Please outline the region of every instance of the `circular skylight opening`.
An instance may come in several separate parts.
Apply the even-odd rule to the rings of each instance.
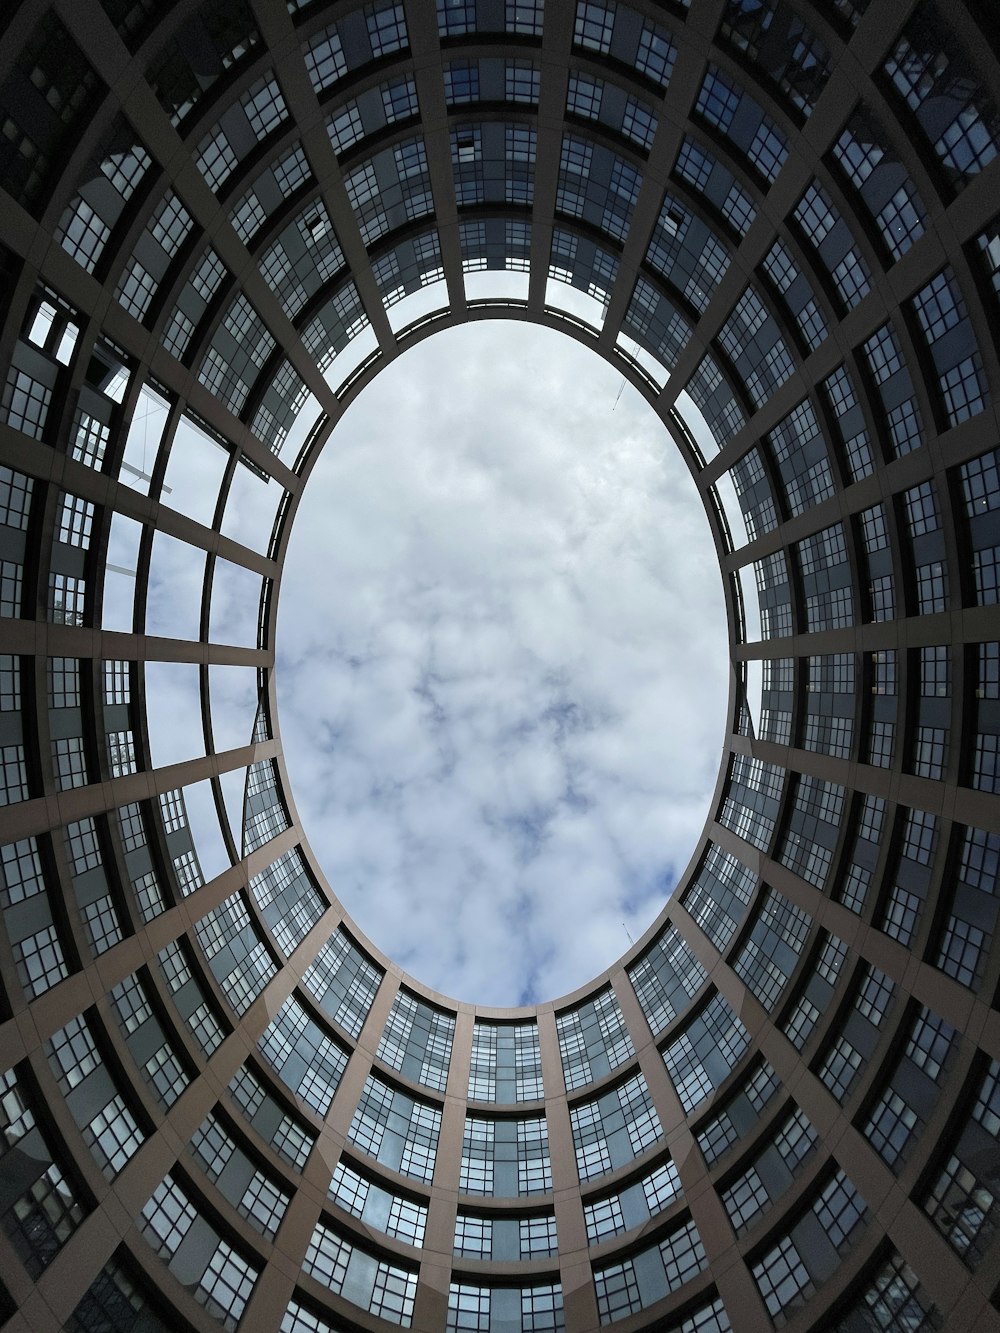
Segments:
[[[696,847],[718,772],[729,695],[728,636],[718,561],[706,516],[682,457],[648,404],[601,357],[562,334],[518,322],[488,322],[436,334],[389,365],[349,409],[312,472],[290,537],[281,585],[276,646],[280,730],[301,824],[334,890],[365,934],[418,980],[454,997],[487,1005],[522,1005],[566,993],[609,966],[655,919]]]

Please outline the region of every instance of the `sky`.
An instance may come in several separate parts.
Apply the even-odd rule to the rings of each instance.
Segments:
[[[490,322],[438,333],[391,364],[348,410],[314,468],[295,520],[280,588],[276,645],[280,730],[295,801],[307,836],[336,893],[371,941],[422,982],[457,999],[492,1005],[532,1004],[573,990],[607,967],[652,923],[694,851],[718,772],[728,690],[728,650],[721,582],[708,524],[686,467],[651,407],[593,352],[560,334],[523,324]]]

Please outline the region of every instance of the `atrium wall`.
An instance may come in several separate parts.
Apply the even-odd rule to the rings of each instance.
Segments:
[[[535,1330],[1000,1330],[1000,885],[1000,457],[996,407],[1000,281],[1000,85],[995,14],[984,0],[394,0],[24,1],[9,6],[0,52],[0,452],[0,1078],[0,1322],[5,1333],[57,1330]],[[711,816],[676,892],[646,936],[586,988],[527,1010],[457,1004],[406,975],[352,924],[312,855],[289,792],[274,698],[274,636],[283,557],[303,486],[347,406],[408,345],[467,319],[532,319],[594,348],[649,399],[697,482],[723,573],[733,665],[729,724]],[[151,720],[175,719],[188,751],[157,760]]]

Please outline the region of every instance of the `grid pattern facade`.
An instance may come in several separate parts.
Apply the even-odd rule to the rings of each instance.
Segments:
[[[1000,463],[997,450],[1000,80],[994,17],[980,0],[419,0],[332,4],[324,0],[24,0],[7,14],[0,52],[0,346],[0,1049],[0,1321],[5,1333],[111,1328],[577,1330],[921,1329],[1000,1330],[1000,809]],[[594,347],[649,399],[695,478],[720,558],[734,679],[716,801],[687,874],[647,937],[590,987],[530,1010],[481,1012],[431,993],[365,945],[324,880],[287,792],[273,682],[277,595],[287,537],[312,466],[354,398],[400,350],[466,319],[531,319]],[[146,722],[184,683],[205,744],[169,772],[153,764]],[[161,595],[174,570],[199,563],[205,610],[182,625]],[[249,701],[242,735],[215,745],[211,702],[238,675]],[[251,546],[233,538],[228,516],[248,501],[270,516]],[[215,635],[221,598],[247,609],[244,642]],[[190,469],[213,480],[185,505],[176,500]],[[407,315],[416,292],[433,313]]]

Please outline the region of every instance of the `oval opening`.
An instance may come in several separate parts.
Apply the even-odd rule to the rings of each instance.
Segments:
[[[655,919],[697,844],[716,781],[726,716],[729,676],[727,627],[717,555],[697,490],[677,449],[649,404],[598,354],[560,333],[519,322],[489,321],[437,333],[390,364],[347,411],[311,474],[288,544],[278,605],[277,684],[282,743],[301,823],[336,895],[371,941],[415,978],[451,996],[485,1005],[526,1005],[573,990],[610,965]]]

